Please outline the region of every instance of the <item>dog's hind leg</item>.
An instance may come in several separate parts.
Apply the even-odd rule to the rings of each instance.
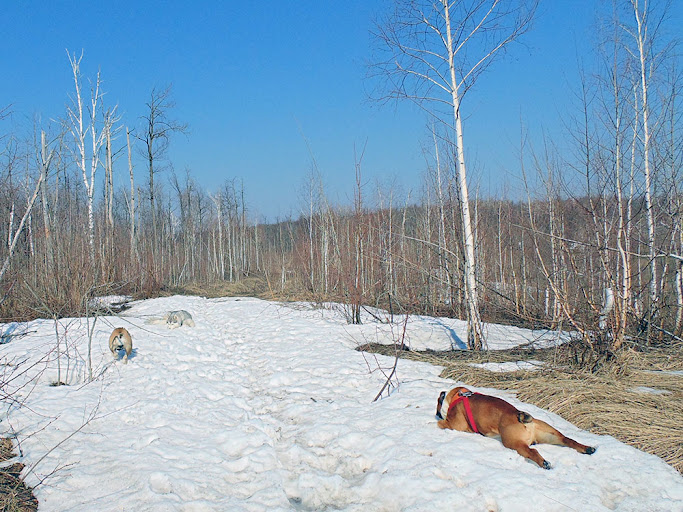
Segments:
[[[546,423],[535,418],[533,421],[535,429],[534,442],[556,445],[566,446],[584,454],[591,454],[595,452],[595,448],[581,444],[574,440],[565,436],[553,427]]]
[[[542,457],[538,451],[532,448],[522,440],[521,440],[516,437],[501,435],[501,439],[504,446],[515,451],[522,456],[536,463],[540,467],[544,469],[551,469],[551,464]]]
[[[505,426],[500,428],[500,434],[503,445],[508,448],[516,451],[522,456],[534,462],[543,469],[551,469],[550,463],[543,458],[538,451],[530,447],[531,441],[531,433],[522,422]]]

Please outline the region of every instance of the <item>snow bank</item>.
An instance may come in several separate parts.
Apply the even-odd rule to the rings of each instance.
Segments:
[[[536,371],[542,368],[545,364],[544,362],[535,360],[529,360],[525,361],[506,362],[498,363],[494,363],[490,362],[486,363],[469,363],[470,366],[481,368],[493,372],[512,372],[521,370],[530,371]]]

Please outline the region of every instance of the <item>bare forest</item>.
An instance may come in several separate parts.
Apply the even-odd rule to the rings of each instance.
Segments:
[[[563,141],[533,140],[525,126],[520,127],[516,189],[522,194],[507,194],[503,182],[497,195],[486,195],[477,188],[476,175],[470,175],[469,195],[463,182],[464,158],[453,121],[430,111],[432,130],[427,139],[421,189],[406,195],[364,179],[362,151],[356,155],[356,167],[347,171],[357,180],[352,205],[333,205],[328,201],[321,172],[311,172],[298,217],[263,224],[244,198],[259,191],[245,191],[238,176],[226,177],[222,188],[207,192],[190,172],[174,172],[166,149],[189,128],[175,117],[172,88],[152,90],[139,118],[124,119],[106,100],[100,76],[82,77],[80,54],[70,54],[64,70],[73,75],[73,89],[64,93],[69,105],[60,121],[36,122],[29,137],[7,131],[13,106],[3,109],[0,137],[0,316],[3,321],[83,315],[90,297],[110,293],[147,297],[160,294],[214,289],[286,299],[336,301],[347,305],[349,322],[359,322],[361,307],[378,306],[392,311],[467,318],[475,285],[480,320],[575,332],[578,342],[597,354],[613,354],[623,347],[667,344],[683,335],[683,202],[680,62],[671,41],[659,36],[666,14],[646,10],[634,0],[607,23],[605,42],[596,49],[596,68],[572,85],[576,109],[566,113],[567,136]],[[452,96],[455,119],[459,122],[459,98]],[[471,267],[477,284],[467,282]],[[480,347],[486,348],[484,330]]]

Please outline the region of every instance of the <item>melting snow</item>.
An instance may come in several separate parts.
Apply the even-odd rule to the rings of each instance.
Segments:
[[[392,326],[369,317],[364,325],[347,325],[337,308],[316,310],[304,305],[284,305],[255,299],[208,299],[193,297],[171,297],[138,302],[121,317],[100,317],[95,326],[92,345],[94,381],[85,385],[88,336],[84,319],[64,319],[58,322],[62,380],[72,385],[53,387],[58,372],[54,321],[38,320],[12,328],[25,334],[0,347],[0,359],[6,376],[14,376],[7,390],[18,402],[3,401],[0,428],[5,434],[17,433],[28,473],[27,484],[35,485],[41,511],[273,511],[296,510],[400,511],[448,510],[469,511],[585,510],[658,511],[683,510],[683,478],[660,459],[605,436],[593,435],[542,409],[518,401],[510,394],[492,389],[478,389],[504,398],[583,443],[599,447],[593,456],[582,455],[568,448],[542,445],[537,448],[555,467],[544,471],[493,439],[437,428],[434,415],[438,393],[457,383],[438,377],[441,368],[402,359],[397,369],[401,385],[386,398],[371,402],[385,380],[378,367],[391,368],[392,358],[361,353],[352,349],[366,341],[391,340]],[[448,348],[464,335],[460,325],[440,319],[410,317],[407,334],[413,347]],[[128,364],[114,363],[106,343],[110,332],[123,325],[133,336],[134,350]],[[537,339],[537,334],[513,328],[489,326],[489,345],[498,348]],[[192,313],[197,326],[169,330],[163,325],[145,325],[144,320],[180,308]]]
[[[529,360],[527,361],[506,362],[498,363],[494,363],[490,362],[486,363],[470,363],[470,366],[477,367],[493,372],[512,372],[521,370],[534,371],[541,369],[545,364],[544,362],[535,360]]]
[[[638,386],[629,390],[636,393],[644,393],[649,394],[662,395],[671,394],[671,391],[665,390],[644,386]]]

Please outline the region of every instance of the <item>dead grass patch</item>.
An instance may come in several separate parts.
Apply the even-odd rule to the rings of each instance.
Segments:
[[[440,376],[474,386],[492,387],[515,392],[518,399],[530,403],[559,415],[579,427],[595,434],[610,435],[619,440],[663,459],[678,471],[683,473],[683,375],[666,372],[683,371],[683,358],[679,347],[643,353],[628,351],[620,354],[617,359],[596,373],[574,368],[567,364],[566,350],[515,350],[475,353],[465,351],[443,352],[427,351],[423,352],[399,351],[399,357],[421,361],[445,367]],[[546,365],[539,371],[494,372],[471,366],[472,363],[518,361],[529,359],[545,361]],[[359,348],[392,356],[396,354],[394,347],[372,344]],[[637,390],[641,386],[652,390]]]
[[[199,296],[210,298],[231,297],[255,297],[268,300],[291,301],[316,301],[315,297],[310,293],[303,290],[295,283],[288,284],[283,290],[278,282],[276,287],[263,276],[249,276],[233,282],[221,281],[208,284],[198,283],[190,283],[182,286],[163,290],[159,295],[166,296],[175,294]]]
[[[25,466],[19,462],[12,465],[0,468],[0,510],[6,512],[35,512],[38,508],[38,502],[33,493],[31,488],[25,485],[20,476],[21,472]],[[13,450],[13,445],[10,438],[2,438],[0,441],[0,462],[6,461],[16,456]]]
[[[194,283],[190,283],[176,289],[168,290],[174,293],[189,295],[202,296],[209,298],[227,297],[234,296],[256,296],[267,291],[267,282],[263,279],[259,277],[246,277],[234,282],[224,281],[220,281],[209,284]]]

